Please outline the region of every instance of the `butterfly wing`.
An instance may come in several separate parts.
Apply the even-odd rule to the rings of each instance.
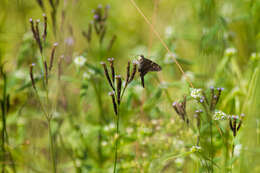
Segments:
[[[141,55],[141,57],[139,63],[139,72],[143,71],[145,74],[150,71],[161,71],[161,69],[160,65],[159,65],[152,61],[146,58],[143,58],[145,57]]]
[[[140,55],[139,63],[139,67],[138,72],[139,70],[142,84],[143,88],[144,86],[144,78],[145,74],[149,72],[150,71],[161,71],[161,67],[159,65],[152,61],[146,58],[145,59],[143,55]]]

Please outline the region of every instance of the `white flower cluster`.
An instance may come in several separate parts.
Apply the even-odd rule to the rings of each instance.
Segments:
[[[225,54],[229,56],[235,55],[234,54],[238,51],[236,49],[231,47],[232,48],[228,48],[225,50]]]
[[[192,152],[199,152],[203,149],[199,146],[192,146],[191,151]]]
[[[171,26],[167,26],[165,29],[165,36],[166,38],[170,38],[174,35],[175,31],[173,27]]]
[[[76,58],[75,56],[74,63],[77,64],[75,65],[80,67],[83,66],[85,64],[86,60],[87,59],[83,56],[77,56]]]
[[[242,148],[242,144],[237,144],[236,146],[235,144],[234,151],[234,155],[238,157],[239,156],[241,151],[243,147]]]
[[[254,52],[252,53],[250,58],[252,59],[250,60],[259,60],[260,58],[260,53]]]
[[[190,96],[193,98],[198,99],[202,98],[202,89],[191,88],[190,91]]]
[[[230,115],[228,115],[225,113],[219,110],[216,110],[213,116],[213,119],[216,120],[225,120],[229,119]]]

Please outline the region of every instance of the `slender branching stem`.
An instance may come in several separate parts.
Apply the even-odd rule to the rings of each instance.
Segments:
[[[54,149],[54,143],[52,135],[51,124],[51,119],[49,119],[47,120],[48,126],[49,137],[50,145],[50,150],[52,165],[52,169],[53,173],[56,173],[56,163]]]
[[[118,145],[120,136],[119,123],[120,118],[119,109],[119,104],[118,106],[118,112],[117,110],[118,114],[116,116],[116,135],[115,148],[115,152],[114,165],[114,169],[113,173],[116,173],[117,162],[118,156]]]

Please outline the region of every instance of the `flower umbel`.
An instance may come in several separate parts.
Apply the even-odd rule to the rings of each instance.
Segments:
[[[87,60],[86,59],[84,56],[77,56],[76,58],[75,56],[74,62],[76,65],[80,67],[84,65]]]
[[[229,117],[230,116],[225,113],[219,110],[216,110],[213,116],[213,119],[216,120],[227,120]]]
[[[190,91],[190,96],[196,99],[201,99],[202,97],[202,89],[191,88]]]

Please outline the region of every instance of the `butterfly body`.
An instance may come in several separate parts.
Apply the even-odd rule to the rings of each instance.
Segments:
[[[138,70],[139,71],[142,84],[143,88],[145,86],[144,83],[144,77],[148,72],[153,71],[161,71],[161,69],[160,65],[159,65],[152,61],[146,58],[142,55],[140,55],[139,58],[138,63],[139,61],[139,65]]]

